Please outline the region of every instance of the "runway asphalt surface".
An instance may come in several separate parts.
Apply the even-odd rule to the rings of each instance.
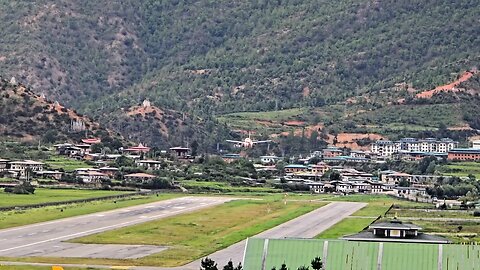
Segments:
[[[189,212],[216,205],[232,200],[232,198],[212,197],[184,197],[174,199],[98,213],[46,222],[8,229],[0,230],[0,256],[15,257],[28,257],[32,256],[49,257],[79,257],[102,258],[138,258],[162,251],[166,247],[132,245],[91,245],[68,243],[62,242],[67,240],[149,221]]]
[[[194,211],[211,206],[218,205],[235,198],[209,197],[184,197],[175,199],[99,213],[30,225],[8,229],[0,230],[0,256],[11,257],[79,257],[102,258],[137,258],[160,252],[167,247],[132,245],[87,245],[62,242],[67,240],[153,220]],[[259,234],[253,237],[264,238],[312,238],[366,205],[365,203],[342,202],[333,202],[325,206]],[[246,244],[245,240],[207,256],[214,259],[221,268],[230,259],[236,263],[242,262]],[[200,259],[187,265],[175,268],[145,267],[130,267],[134,269],[179,270],[198,270],[200,265]]]

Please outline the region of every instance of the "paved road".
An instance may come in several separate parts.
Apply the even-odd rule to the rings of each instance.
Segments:
[[[343,219],[367,205],[364,203],[342,202],[332,202],[332,203],[292,220],[259,234],[253,237],[260,238],[268,238],[272,239],[289,238],[312,238],[329,228]],[[246,239],[225,249],[217,252],[208,256],[222,266],[226,264],[230,259],[236,263],[243,261],[243,257],[246,246]],[[198,270],[200,263],[200,259],[180,268],[183,270]]]
[[[0,230],[0,256],[17,257],[33,256],[56,257],[80,257],[103,258],[137,258],[162,251],[165,247],[134,245],[136,246],[113,245],[87,245],[62,242],[70,239],[132,225],[179,214],[193,211],[215,205],[221,204],[232,199],[219,197],[184,197],[175,199],[163,201],[110,211],[30,225],[8,229]]]

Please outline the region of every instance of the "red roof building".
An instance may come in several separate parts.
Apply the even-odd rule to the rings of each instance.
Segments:
[[[86,144],[90,144],[89,145],[101,143],[101,139],[99,138],[85,138],[87,139],[82,139],[82,142]]]
[[[126,149],[124,149],[124,151],[132,153],[146,153],[150,151],[150,148],[145,146],[144,145],[140,143],[138,146],[131,147]]]

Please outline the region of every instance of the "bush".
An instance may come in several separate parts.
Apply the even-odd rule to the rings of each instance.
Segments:
[[[35,187],[33,186],[28,182],[24,182],[12,188],[5,188],[4,191],[8,193],[19,194],[34,194],[35,190]]]
[[[476,217],[480,217],[480,210],[476,210],[473,212],[473,216]]]

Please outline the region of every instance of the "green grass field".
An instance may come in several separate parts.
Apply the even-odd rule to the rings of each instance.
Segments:
[[[38,188],[35,190],[35,194],[29,195],[24,195],[5,193],[4,190],[0,191],[0,207],[18,206],[51,202],[60,202],[74,200],[108,196],[112,195],[116,195],[128,193],[129,192],[117,191],[87,190],[61,189],[50,189]]]
[[[171,247],[166,251],[136,260],[107,260],[114,264],[126,264],[164,266],[178,266],[213,252],[227,247],[237,242],[311,211],[326,204],[325,203],[297,202],[291,202],[285,205],[281,200],[239,200],[226,203],[212,208],[133,226],[73,240],[79,243],[141,244],[148,244],[166,246]],[[91,260],[92,263],[102,263],[106,260]]]
[[[469,175],[470,174],[475,175],[476,179],[480,179],[480,163],[478,162],[452,162],[452,163],[444,165],[443,165],[439,168],[439,172],[443,174],[444,175],[452,176],[465,177]]]
[[[53,156],[43,162],[45,162],[49,167],[55,170],[62,169],[63,169],[68,172],[74,171],[75,169],[84,168],[88,168],[93,167],[82,161],[71,159],[70,159],[60,156]]]
[[[387,217],[392,217],[396,216],[401,219],[402,217],[425,218],[455,218],[476,219],[480,219],[480,217],[473,217],[473,211],[450,210],[446,210],[420,209],[399,209],[393,208],[387,213]]]
[[[264,187],[251,187],[233,186],[229,183],[225,182],[218,182],[196,181],[182,181],[181,184],[185,189],[201,192],[269,192],[276,193],[281,192],[281,190],[272,188]]]
[[[346,235],[357,233],[361,231],[368,226],[376,219],[372,218],[358,218],[350,217],[352,218],[347,218],[334,225],[334,226],[318,235],[314,238],[325,239],[336,239],[342,237]]]
[[[137,196],[129,198],[113,200],[99,201],[85,203],[64,205],[60,206],[54,206],[23,210],[19,210],[0,212],[0,229],[13,227],[48,221],[98,212],[111,210],[158,201],[174,198],[181,196],[180,194],[161,194],[158,196]]]

